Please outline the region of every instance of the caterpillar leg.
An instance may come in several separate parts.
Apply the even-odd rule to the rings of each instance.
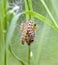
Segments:
[[[23,35],[21,38],[21,42],[24,46],[25,41],[25,37]]]
[[[21,41],[21,42],[24,46],[24,41],[22,40]]]

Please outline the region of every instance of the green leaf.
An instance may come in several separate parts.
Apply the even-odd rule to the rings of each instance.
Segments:
[[[19,18],[20,15],[21,17],[21,13],[19,14],[14,16],[8,29],[7,37],[6,42],[8,45],[10,43],[13,35],[14,31],[16,27],[17,21]]]
[[[38,13],[31,11],[28,11],[24,12],[24,13],[32,15],[37,18],[41,20],[41,21],[46,23],[52,27],[56,30],[58,30],[58,25],[56,23],[55,25],[56,21],[54,24],[54,21],[52,21]]]
[[[53,22],[56,26],[57,28],[58,26],[57,24],[56,21],[52,15],[52,14],[49,10],[49,9],[44,1],[45,0],[41,0],[41,1],[45,8],[51,18]]]

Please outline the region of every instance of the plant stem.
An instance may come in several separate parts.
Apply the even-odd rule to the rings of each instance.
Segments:
[[[9,52],[5,49],[7,48],[6,40],[7,28],[7,18],[6,13],[7,15],[6,11],[6,7],[7,3],[6,2],[8,1],[4,0],[3,1],[3,6],[2,4],[3,10],[3,20],[4,32],[5,30],[4,35],[4,64],[7,65],[7,52]]]
[[[33,11],[32,4],[32,0],[24,0],[25,2],[25,7],[26,11]],[[28,65],[30,65],[30,46],[28,46]],[[26,20],[33,19],[33,16],[29,14],[26,14]]]
[[[30,65],[30,46],[28,46],[28,65]]]
[[[25,4],[25,10],[28,11],[29,10],[27,0],[24,0]],[[29,20],[29,16],[30,15],[26,14],[26,20]]]
[[[3,27],[3,23],[4,22],[0,21],[0,65],[4,65],[4,38]]]
[[[26,11],[33,11],[32,4],[32,0],[24,0],[25,2],[25,7]],[[30,15],[26,14],[26,20],[33,19],[33,16],[29,14]]]
[[[1,41],[0,39],[1,44],[1,48],[0,46],[1,50],[1,63],[2,61],[1,65],[6,65],[6,48],[5,50],[6,46],[6,30],[7,26],[6,22],[7,24],[6,15],[6,0],[1,0],[0,6],[1,4],[0,11],[0,17],[1,15],[0,20],[0,28],[1,26],[0,30],[1,38],[0,37]]]
[[[32,0],[28,0],[28,4],[30,12],[31,11],[33,11],[32,4]],[[30,17],[33,21],[33,16],[31,15],[30,16]]]

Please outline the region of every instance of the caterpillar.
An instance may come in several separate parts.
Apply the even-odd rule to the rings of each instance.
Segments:
[[[34,41],[36,29],[36,24],[33,24],[31,19],[30,21],[29,19],[29,21],[22,23],[21,22],[20,29],[22,33],[21,38],[21,40],[22,44],[27,43],[29,45]]]

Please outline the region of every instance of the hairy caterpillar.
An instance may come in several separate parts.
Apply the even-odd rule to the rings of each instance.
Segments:
[[[21,33],[22,31],[21,40],[22,44],[27,43],[29,45],[34,41],[36,29],[36,24],[34,24],[33,25],[32,20],[30,20],[24,23],[21,23],[20,27]]]

